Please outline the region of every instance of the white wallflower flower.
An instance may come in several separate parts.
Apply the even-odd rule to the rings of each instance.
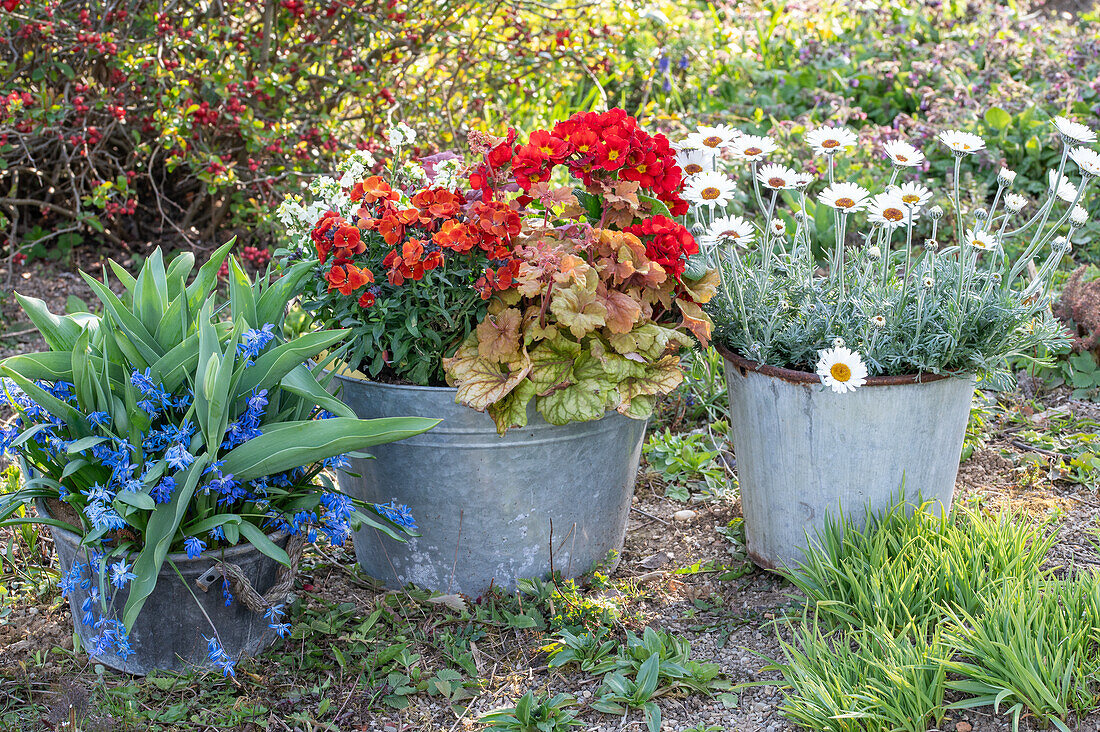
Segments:
[[[1094,143],[1097,139],[1096,133],[1086,126],[1062,116],[1055,116],[1052,121],[1056,129],[1066,144],[1073,144],[1080,145]]]
[[[827,187],[818,195],[818,201],[827,206],[849,213],[853,213],[866,207],[869,191],[855,184],[847,182],[840,182]]]
[[[894,228],[906,225],[911,220],[915,221],[919,215],[916,211],[907,206],[900,197],[893,192],[879,193],[872,198],[868,207],[868,219],[871,223],[888,227]]]
[[[396,148],[401,146],[414,144],[417,138],[416,132],[411,128],[403,123],[398,123],[387,130],[387,138],[390,146]]]
[[[931,192],[927,187],[915,182],[907,182],[899,186],[892,186],[888,188],[888,192],[893,194],[900,198],[903,203],[908,207],[916,209],[923,207],[931,198]]]
[[[757,179],[766,187],[774,190],[794,188],[797,176],[796,171],[784,166],[776,164],[768,164],[761,167],[757,174]]]
[[[1004,201],[1005,208],[1012,213],[1017,213],[1025,207],[1027,203],[1027,199],[1022,195],[1015,193],[1010,193],[1005,196]]]
[[[817,366],[817,372],[823,384],[837,393],[846,393],[852,391],[866,383],[868,371],[859,354],[841,345],[832,349],[820,351]]]
[[[720,207],[726,206],[733,197],[735,190],[735,185],[728,177],[716,172],[703,172],[689,178],[684,194],[684,198],[693,204],[708,204]]]
[[[898,140],[890,140],[883,143],[883,149],[887,156],[895,166],[902,167],[915,167],[924,163],[925,157],[923,153],[912,145],[906,142]]]
[[[754,240],[754,228],[752,224],[740,216],[731,216],[716,218],[707,229],[704,235],[700,238],[700,242],[705,245],[713,245],[730,243],[742,247],[746,246]]]
[[[709,150],[696,148],[681,149],[676,153],[677,162],[683,172],[685,177],[694,175],[705,172],[709,172],[714,170],[714,153]]]
[[[812,147],[815,154],[822,155],[830,155],[842,152],[846,148],[854,146],[858,141],[857,137],[849,128],[824,126],[807,132],[804,137],[805,142]]]
[[[435,176],[431,183],[435,186],[451,189],[458,188],[465,166],[464,160],[455,158],[441,161],[436,164],[434,170]]]
[[[1064,175],[1060,176],[1060,181],[1057,171],[1051,169],[1048,173],[1048,188],[1064,201],[1071,203],[1076,200],[1078,193],[1077,187]]]
[[[993,251],[999,249],[1000,245],[996,236],[989,232],[981,230],[975,231],[969,228],[965,234],[965,240],[967,244],[981,251]]]
[[[768,136],[742,135],[732,141],[729,147],[737,158],[749,161],[759,161],[769,154],[776,151],[779,146]]]
[[[937,138],[957,155],[972,154],[985,148],[985,143],[983,139],[977,135],[959,130],[948,130],[941,132]]]
[[[1092,177],[1100,176],[1100,154],[1091,149],[1083,147],[1075,147],[1070,150],[1069,155],[1070,159],[1077,165],[1083,176]]]

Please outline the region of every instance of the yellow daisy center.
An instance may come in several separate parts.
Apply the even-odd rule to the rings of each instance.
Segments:
[[[720,190],[715,187],[705,187],[700,193],[700,197],[704,200],[716,200],[720,195]]]
[[[854,207],[855,201],[848,197],[841,197],[836,200],[835,203],[836,206],[842,208],[849,208]]]
[[[763,152],[761,148],[755,147],[750,147],[744,150],[744,155],[749,156],[753,156],[761,154]]]
[[[709,136],[703,140],[703,145],[710,147],[716,147],[722,142],[722,138],[718,136],[713,135]]]
[[[899,154],[895,154],[895,159],[899,162],[903,163],[908,162],[908,157],[904,155]]]
[[[779,188],[784,187],[786,183],[784,179],[779,177],[773,177],[768,180],[768,186],[775,188]]]
[[[830,374],[836,381],[844,383],[850,380],[852,375],[851,370],[848,365],[841,363],[835,363],[830,368]]]
[[[902,196],[902,201],[908,204],[917,203],[920,199],[919,195],[914,194],[906,194]]]
[[[882,215],[884,219],[894,222],[901,221],[904,219],[904,213],[898,209],[891,207],[883,210]]]
[[[824,148],[834,148],[840,146],[840,141],[833,139],[826,139],[820,144]]]
[[[701,165],[693,163],[685,165],[684,172],[688,175],[693,175],[702,172],[703,169]]]

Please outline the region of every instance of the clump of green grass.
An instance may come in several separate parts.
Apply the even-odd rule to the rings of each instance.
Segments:
[[[830,732],[922,732],[942,721],[946,671],[942,661],[951,654],[938,633],[895,635],[886,627],[858,629],[850,633],[823,634],[816,624],[803,623],[793,627],[793,643],[781,643],[788,662],[771,667],[782,672],[786,684],[793,689],[779,708],[786,717],[808,729]]]
[[[1070,732],[1074,714],[1086,714],[1100,705],[1100,572],[1059,580],[1042,566],[1056,535],[1014,513],[993,515],[962,505],[951,518],[937,517],[901,503],[870,518],[863,529],[844,519],[830,522],[800,567],[784,574],[806,595],[803,619],[789,624],[794,641],[782,644],[787,661],[771,667],[782,672],[788,693],[781,709],[784,715],[808,729],[830,732],[921,732],[941,720],[945,709],[993,706],[995,712],[1011,714],[1015,730],[1025,714],[1065,732]],[[944,693],[948,688],[968,696],[945,706]]]
[[[816,540],[816,547],[796,569],[783,573],[805,596],[807,605],[827,627],[883,625],[894,632],[942,620],[949,609],[978,612],[983,595],[1008,579],[1029,577],[1042,572],[1041,566],[1056,537],[1012,512],[991,516],[969,506],[958,506],[952,518],[930,514],[927,503],[918,510],[901,500],[883,513],[868,516],[865,527],[859,530],[849,518],[830,519]]]
[[[943,666],[963,679],[949,682],[948,687],[972,696],[954,704],[950,708],[971,708],[988,705],[1012,715],[1015,729],[1025,709],[1045,725],[1052,724],[1063,732],[1071,732],[1064,722],[1074,711],[1085,714],[1095,709],[1100,699],[1100,575],[1091,573],[1072,580],[1046,580],[1037,578],[1005,584],[998,593],[983,598],[981,610],[974,614],[963,611],[953,612],[944,636],[957,652],[957,659],[946,660]]]

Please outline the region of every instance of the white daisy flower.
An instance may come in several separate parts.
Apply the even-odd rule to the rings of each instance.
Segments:
[[[846,393],[852,391],[866,383],[868,371],[859,354],[841,345],[827,350],[820,351],[817,372],[823,384],[829,387],[836,393]]]
[[[1078,167],[1082,175],[1093,177],[1100,176],[1100,154],[1091,149],[1083,147],[1075,147],[1070,150],[1069,156]]]
[[[959,130],[947,130],[942,132],[938,135],[938,139],[949,148],[957,155],[972,154],[985,148],[985,143],[983,139],[977,135]]]
[[[783,236],[786,232],[786,224],[780,219],[776,218],[772,218],[769,225],[769,229],[774,236]]]
[[[1056,170],[1050,170],[1048,173],[1048,188],[1064,201],[1071,203],[1077,199],[1078,193],[1077,187],[1063,174],[1058,181],[1058,175]]]
[[[890,140],[883,143],[883,149],[887,156],[895,166],[902,167],[915,167],[921,165],[925,161],[925,157],[923,153],[912,145],[906,142],[898,140]]]
[[[1086,126],[1062,116],[1055,116],[1052,121],[1058,132],[1066,143],[1079,145],[1086,144],[1091,144],[1097,140],[1096,133]]]
[[[708,172],[713,170],[714,153],[708,150],[693,148],[680,149],[676,154],[677,162],[683,172],[684,177],[688,177],[694,175],[704,172]]]
[[[900,197],[892,192],[877,194],[872,198],[868,207],[868,219],[871,223],[892,228],[906,225],[910,217],[915,221],[919,215],[907,206]]]
[[[922,281],[922,284],[925,289],[931,289],[934,285],[934,279],[930,276],[925,276]]]
[[[931,198],[931,192],[927,187],[915,182],[907,182],[899,186],[892,186],[888,188],[888,192],[893,194],[900,198],[903,203],[908,207],[918,209],[924,206]]]
[[[726,147],[734,140],[744,133],[728,125],[719,125],[717,126],[700,126],[697,131],[689,134],[686,141],[693,147],[701,149],[706,148],[716,151]]]
[[[752,224],[740,216],[720,217],[712,222],[700,239],[701,243],[711,246],[724,243],[731,243],[737,246],[747,246],[753,241],[755,232]]]
[[[849,213],[853,213],[866,207],[870,192],[855,184],[847,182],[840,182],[827,187],[817,196],[819,202],[830,207]]]
[[[1027,203],[1027,199],[1022,195],[1015,193],[1008,193],[1004,199],[1004,204],[1006,209],[1013,213],[1017,213],[1025,207]]]
[[[774,190],[794,188],[797,175],[796,171],[784,166],[776,164],[768,164],[761,167],[757,174],[757,179],[766,187]]]
[[[886,318],[881,315],[875,315],[870,318],[871,324],[877,328],[881,328],[885,327],[886,323]]]
[[[807,132],[804,137],[805,142],[812,147],[815,154],[822,155],[831,155],[842,151],[846,148],[854,146],[858,141],[857,137],[849,128],[824,126]]]
[[[741,135],[729,145],[735,157],[749,161],[759,161],[769,154],[776,151],[779,147],[769,136]]]
[[[1087,211],[1079,205],[1075,205],[1071,211],[1069,219],[1072,225],[1078,227],[1083,226],[1088,222],[1089,216]]]
[[[810,184],[815,179],[814,176],[808,173],[796,173],[794,181],[794,187],[798,189],[804,188]]]
[[[716,172],[702,172],[689,178],[684,193],[684,198],[693,204],[708,204],[720,207],[726,206],[733,197],[735,190],[735,184],[726,176]]]
[[[989,232],[982,230],[975,231],[968,228],[965,234],[965,240],[967,244],[981,251],[996,251],[1000,246],[996,236]]]
[[[1011,186],[1016,178],[1016,172],[1002,167],[999,171],[997,178],[999,184],[1006,186]]]

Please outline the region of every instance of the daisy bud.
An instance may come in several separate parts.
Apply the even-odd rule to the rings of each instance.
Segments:
[[[870,321],[873,326],[877,328],[883,328],[886,324],[886,320],[884,316],[880,315],[875,315],[870,318]]]
[[[938,220],[943,217],[944,211],[939,205],[935,205],[930,208],[926,212],[929,218],[933,220],[933,221]]]
[[[786,233],[786,227],[784,222],[780,219],[773,218],[770,223],[770,230],[774,235],[781,236]]]
[[[867,249],[866,253],[869,259],[873,261],[877,261],[881,258],[882,254],[880,249],[877,245],[873,245]]]
[[[928,251],[933,253],[937,251],[939,247],[938,241],[934,239],[929,238],[924,240],[924,248]]]
[[[845,342],[842,338],[838,337],[832,341],[834,348],[841,348],[845,347]]]
[[[1058,236],[1051,242],[1051,247],[1054,252],[1067,253],[1072,249],[1070,242],[1065,236]]]
[[[1016,178],[1016,172],[1005,168],[1001,168],[997,177],[998,183],[1003,186],[1011,186]]]
[[[691,230],[692,234],[697,237],[705,233],[707,228],[704,224],[700,223],[692,224]]]
[[[996,272],[991,275],[991,279],[994,284],[998,284],[1001,282],[1002,278],[1001,274]]]
[[[923,278],[922,284],[925,289],[930,289],[934,286],[934,282],[933,277],[927,276]]]
[[[1076,204],[1070,214],[1070,222],[1072,226],[1077,227],[1084,226],[1088,221],[1088,212],[1082,207]]]
[[[817,311],[816,304],[812,303],[808,303],[805,307],[806,313],[813,313]]]
[[[981,221],[987,219],[987,213],[985,209],[979,208],[974,211],[975,219]]]

